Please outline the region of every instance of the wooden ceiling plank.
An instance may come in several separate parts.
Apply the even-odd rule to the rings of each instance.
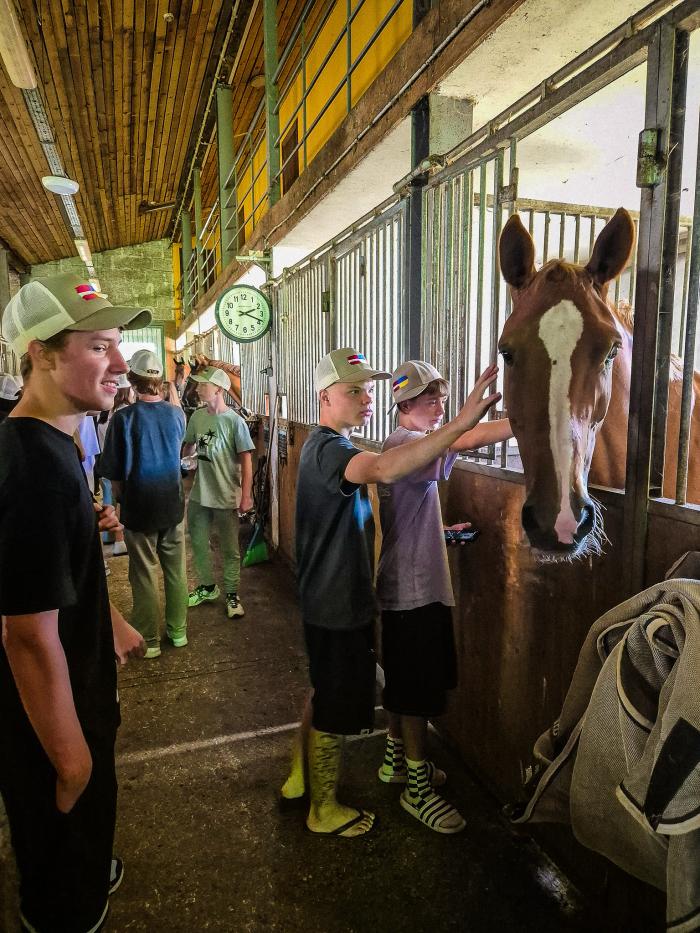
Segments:
[[[178,26],[170,64],[170,70],[168,78],[168,88],[164,103],[164,107],[158,129],[158,152],[155,173],[155,189],[163,189],[163,173],[165,160],[168,153],[168,143],[173,121],[173,111],[177,96],[178,79],[182,65],[183,58],[186,54],[187,38],[191,39],[190,30],[194,16],[190,15],[191,5],[190,0],[183,0],[177,22]],[[186,21],[189,25],[185,31],[179,28],[181,21]],[[177,120],[178,126],[185,122],[181,119]],[[178,98],[177,102],[179,108],[181,103]],[[170,153],[171,164],[174,159]]]
[[[112,248],[115,241],[114,211],[104,209],[107,202],[107,191],[111,192],[112,178],[110,163],[109,130],[103,73],[105,48],[108,43],[103,41],[103,30],[96,0],[89,0],[87,7],[87,28],[94,99],[94,123],[99,142],[98,176],[99,180],[97,195],[100,202],[105,229],[105,248]]]
[[[146,133],[144,143],[144,164],[143,171],[145,192],[147,192],[147,200],[156,200],[162,196],[167,197],[167,194],[156,194],[152,166],[156,121],[158,110],[158,103],[162,96],[161,83],[166,56],[165,48],[168,25],[163,17],[168,7],[168,0],[159,0],[156,23],[155,38],[152,63],[152,75],[149,90],[148,106],[146,117]]]
[[[83,162],[82,155],[91,146],[81,114],[86,113],[84,97],[81,101],[82,83],[79,65],[74,79],[66,31],[66,22],[64,18],[64,10],[59,0],[48,0],[48,18],[46,8],[43,23],[43,32],[45,45],[51,65],[53,83],[57,85],[60,75],[61,85],[56,89],[64,92],[65,106],[62,116],[67,138],[68,152],[61,149],[64,165],[71,165],[69,172],[81,186],[75,200],[83,231],[89,236],[95,232],[96,226],[91,198],[88,193],[89,165]],[[69,19],[72,25],[72,16],[68,10]]]

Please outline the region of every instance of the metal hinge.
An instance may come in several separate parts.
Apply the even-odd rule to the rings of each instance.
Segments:
[[[321,293],[321,309],[322,313],[330,313],[331,309],[331,294],[330,290],[326,290]]]
[[[666,166],[666,154],[659,151],[661,132],[658,128],[646,128],[640,132],[639,139],[636,184],[638,188],[651,188],[656,186],[661,182]]]

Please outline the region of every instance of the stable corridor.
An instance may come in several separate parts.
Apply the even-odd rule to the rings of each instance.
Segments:
[[[108,932],[279,931],[286,933],[344,933],[526,930],[541,933],[593,929],[577,893],[526,836],[518,836],[498,814],[498,804],[472,781],[456,758],[432,735],[433,754],[448,772],[451,797],[468,820],[468,830],[456,837],[437,836],[411,819],[398,805],[399,788],[381,784],[374,775],[383,753],[383,733],[349,743],[342,786],[345,800],[377,810],[380,821],[377,831],[365,839],[318,839],[304,830],[303,811],[280,814],[275,795],[284,777],[291,732],[306,693],[306,667],[292,575],[277,561],[244,570],[241,593],[247,616],[234,624],[225,618],[223,602],[190,609],[188,649],[165,647],[159,660],[135,662],[119,677],[123,720],[116,749],[120,792],[116,850],[127,864],[124,884],[113,897]],[[123,611],[130,609],[126,557],[109,558],[111,596]],[[9,921],[11,904],[6,902],[4,915]]]

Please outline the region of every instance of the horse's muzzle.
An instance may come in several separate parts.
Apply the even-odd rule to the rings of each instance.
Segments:
[[[581,506],[575,531],[570,542],[561,541],[551,519],[544,519],[534,504],[526,502],[522,510],[522,524],[531,546],[545,552],[559,552],[565,555],[578,551],[581,546],[594,527],[595,519],[594,507],[590,501],[584,501]]]

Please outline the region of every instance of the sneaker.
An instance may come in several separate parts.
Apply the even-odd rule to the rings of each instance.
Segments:
[[[110,875],[108,891],[109,895],[113,894],[120,886],[124,877],[124,868],[123,861],[119,858],[113,858],[111,861]]]
[[[230,619],[239,617],[243,617],[245,613],[242,605],[238,598],[236,593],[232,592],[226,594],[226,607],[227,617]]]
[[[118,541],[114,543],[112,551],[112,556],[121,556],[127,554],[127,547],[125,541]]]
[[[220,597],[220,590],[216,584],[211,588],[200,585],[193,591],[189,593],[188,600],[188,607],[192,608],[199,605],[204,602],[209,601],[214,601]]]
[[[147,647],[144,655],[144,659],[153,659],[157,658],[161,656],[161,649],[160,645],[156,645]]]
[[[176,648],[180,648],[184,647],[188,645],[188,640],[186,634],[175,636],[168,634],[168,637],[172,644]]]

